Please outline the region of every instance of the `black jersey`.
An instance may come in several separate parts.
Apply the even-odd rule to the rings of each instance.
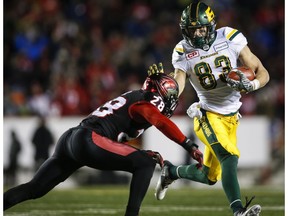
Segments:
[[[133,120],[129,114],[129,107],[133,104],[145,101],[150,103],[154,105],[158,108],[160,112],[163,111],[165,105],[161,97],[156,93],[140,90],[136,90],[125,93],[118,97],[107,102],[103,105],[98,108],[90,114],[87,118],[82,121],[81,125],[87,126],[94,130],[99,134],[108,138],[115,141],[122,142],[137,137],[145,131],[148,128],[152,125],[147,122],[140,123]]]

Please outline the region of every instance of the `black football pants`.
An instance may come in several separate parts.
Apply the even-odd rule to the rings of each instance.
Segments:
[[[74,172],[82,166],[86,166],[101,170],[119,170],[129,172],[133,174],[130,186],[130,192],[125,216],[134,216],[138,215],[140,207],[149,186],[154,170],[156,163],[153,159],[144,152],[130,146],[112,141],[95,133],[88,129],[76,127],[66,131],[59,139],[54,153],[39,169],[31,181],[13,188],[4,193],[4,210],[26,200],[35,199],[42,197],[57,185],[65,180]]]

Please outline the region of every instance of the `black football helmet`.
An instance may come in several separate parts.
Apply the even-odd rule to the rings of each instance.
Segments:
[[[212,10],[209,6],[202,2],[195,1],[189,5],[182,13],[181,19],[180,22],[180,27],[184,38],[187,42],[190,45],[195,48],[199,48],[204,50],[207,51],[216,38],[216,24],[214,12]],[[207,31],[205,36],[194,36],[194,33],[197,28],[201,28],[202,27],[206,27]]]
[[[170,117],[171,117],[176,108],[178,104],[178,99],[179,89],[178,84],[174,78],[170,76],[163,73],[158,73],[147,77],[143,85],[142,89],[146,91],[155,92],[159,94],[163,100],[165,104],[164,110],[162,112],[165,116]]]

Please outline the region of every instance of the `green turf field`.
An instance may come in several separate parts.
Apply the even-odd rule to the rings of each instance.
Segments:
[[[128,186],[103,186],[95,188],[91,187],[65,190],[54,190],[42,198],[37,200],[29,201],[19,204],[8,210],[3,214],[6,216],[62,216],[87,216],[93,215],[102,216],[123,216],[128,196]],[[219,189],[196,189],[187,187],[179,189],[171,189],[167,192],[167,196],[164,200],[160,201],[155,200],[154,195],[154,190],[149,190],[144,200],[141,210],[140,216],[218,216],[232,216],[225,197],[223,191]],[[257,196],[253,202],[254,204],[259,203],[262,207],[262,211],[261,216],[284,216],[284,191],[266,187],[257,187],[252,189],[242,190],[242,196],[246,195],[250,197],[255,194]]]

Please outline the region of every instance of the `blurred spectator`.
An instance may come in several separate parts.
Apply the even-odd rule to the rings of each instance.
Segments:
[[[89,111],[89,100],[88,95],[86,89],[80,84],[78,79],[72,76],[71,76],[63,78],[59,81],[55,87],[54,92],[53,105],[54,107],[58,107],[58,113],[65,116],[70,115],[80,115],[87,114]]]
[[[11,143],[9,153],[9,162],[8,167],[4,169],[5,183],[4,181],[5,185],[7,185],[12,186],[16,184],[16,176],[19,166],[18,160],[19,154],[21,150],[21,144],[19,140],[15,131],[13,130],[11,130]]]
[[[4,114],[7,116],[22,116],[29,115],[29,109],[27,104],[27,100],[26,96],[22,87],[18,86],[11,86],[4,84]]]
[[[31,96],[28,100],[28,104],[29,108],[30,109],[32,114],[37,115],[44,116],[44,117],[49,115],[50,113],[50,105],[51,103],[49,95],[43,91],[43,87],[40,83],[36,82],[31,85]]]
[[[47,127],[45,118],[41,117],[39,117],[39,122],[37,128],[36,128],[34,133],[32,136],[32,141],[35,151],[34,157],[35,163],[35,164],[34,168],[36,172],[38,169],[42,164],[49,156],[49,151],[54,142],[54,140],[53,136],[51,132]]]
[[[31,60],[35,60],[39,59],[43,51],[48,44],[48,40],[47,36],[43,35],[43,32],[40,32],[37,26],[31,25],[25,28],[24,33],[19,33],[15,35],[14,44],[15,47],[17,52],[22,53],[26,56]]]

